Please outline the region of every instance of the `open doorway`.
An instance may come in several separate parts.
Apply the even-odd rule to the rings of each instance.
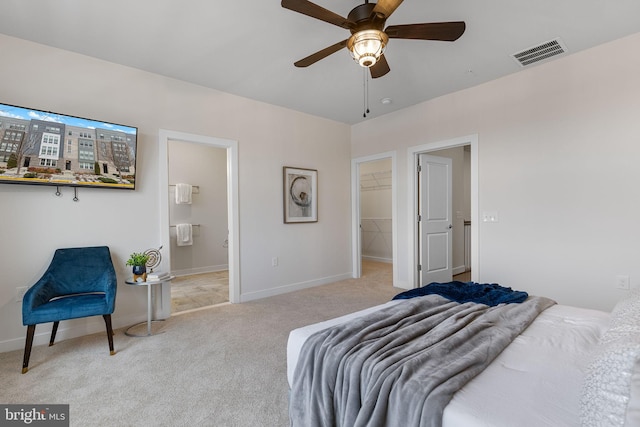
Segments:
[[[352,210],[353,250],[352,257],[354,278],[363,277],[363,264],[369,268],[380,269],[389,269],[392,284],[397,283],[397,269],[396,265],[397,243],[396,223],[397,219],[397,209],[395,185],[396,181],[396,152],[389,152],[352,160]]]
[[[163,247],[163,269],[173,272],[172,241],[176,239],[174,227],[170,213],[170,186],[178,183],[169,182],[169,147],[174,141],[187,144],[202,145],[206,147],[222,149],[225,154],[224,159],[226,178],[226,228],[227,236],[225,240],[216,242],[228,253],[228,298],[231,303],[240,302],[239,263],[239,213],[238,190],[238,149],[236,141],[166,130],[160,130],[159,139],[159,148],[160,222]],[[160,318],[170,317],[171,311],[171,283],[162,284],[161,298],[156,303],[157,311],[156,316]],[[202,190],[204,186],[208,187],[221,180],[205,173],[201,182],[193,182],[193,185],[198,185]],[[196,239],[201,230],[196,227],[192,227],[192,238]],[[193,200],[200,196],[193,191]],[[192,220],[196,224],[201,223],[197,220]],[[206,221],[211,219],[205,216]]]
[[[454,168],[453,181],[452,237],[453,257],[451,264],[451,271],[456,280],[468,281],[472,280],[477,281],[479,276],[478,265],[478,175],[477,134],[458,138],[411,148],[408,154],[412,156],[415,167],[414,171],[418,171],[419,158],[425,153],[436,156],[452,158],[454,165],[459,165]],[[421,260],[425,258],[424,249],[421,244],[420,229],[421,225],[417,222],[410,224],[410,231],[413,237],[414,247],[411,263],[414,273],[414,284],[419,287],[422,280],[421,268]],[[418,214],[420,203],[420,177],[417,172],[410,182],[410,191],[413,195],[411,209]]]
[[[360,222],[361,244],[361,256],[362,274],[366,277],[368,270],[376,269],[381,270],[386,268],[391,272],[393,263],[392,232],[392,204],[391,200],[392,190],[392,167],[390,158],[360,163]]]
[[[432,282],[447,282],[453,280],[467,281],[471,274],[470,253],[471,202],[470,193],[471,182],[470,167],[470,145],[465,145],[418,154],[419,165],[418,180],[418,217],[420,218],[418,226],[420,277],[420,287]]]
[[[170,140],[168,146],[169,205],[171,273],[175,277],[171,284],[171,313],[175,314],[229,302],[228,263],[227,172],[226,149],[198,143]]]

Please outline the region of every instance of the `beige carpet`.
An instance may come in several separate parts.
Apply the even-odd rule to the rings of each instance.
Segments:
[[[0,403],[70,404],[70,426],[191,426],[288,427],[288,386],[286,376],[286,344],[289,331],[295,328],[386,302],[399,291],[391,287],[391,268],[389,264],[363,263],[363,279],[349,280],[243,304],[228,304],[175,316],[162,323],[162,333],[151,337],[135,338],[126,336],[123,329],[117,330],[114,337],[117,354],[109,357],[107,341],[104,333],[59,342],[54,347],[34,346],[28,374],[21,375],[22,350],[0,354]]]
[[[177,313],[228,302],[229,300],[228,270],[215,272],[196,274],[192,275],[177,277],[171,281],[171,313]]]

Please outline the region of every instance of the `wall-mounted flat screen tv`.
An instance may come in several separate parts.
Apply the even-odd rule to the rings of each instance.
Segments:
[[[137,138],[137,128],[129,126],[0,103],[0,184],[28,184],[62,186],[128,189],[135,189]]]

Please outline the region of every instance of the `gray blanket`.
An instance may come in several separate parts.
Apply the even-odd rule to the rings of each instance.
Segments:
[[[352,427],[361,426],[441,427],[443,410],[455,392],[481,371],[519,334],[545,309],[554,304],[552,300],[540,297],[532,297],[520,304],[507,304],[494,307],[473,303],[458,304],[435,294],[409,300],[357,319],[319,332],[308,338],[301,351],[294,376],[290,399],[290,424],[295,427],[334,426]]]

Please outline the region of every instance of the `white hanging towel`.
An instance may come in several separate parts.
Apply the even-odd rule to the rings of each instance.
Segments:
[[[178,183],[176,185],[175,196],[176,204],[192,204],[192,187],[190,184]]]
[[[193,244],[192,229],[192,224],[177,224],[176,227],[177,246],[189,246]]]

